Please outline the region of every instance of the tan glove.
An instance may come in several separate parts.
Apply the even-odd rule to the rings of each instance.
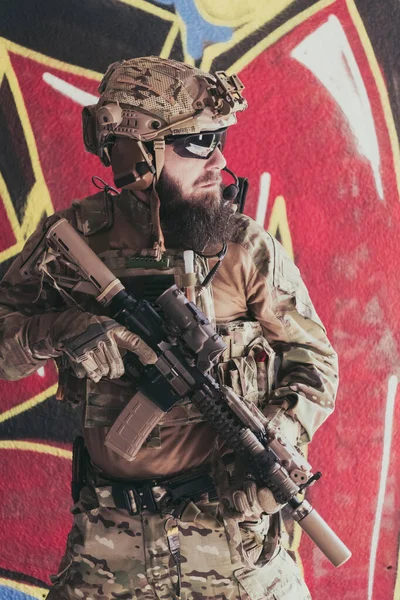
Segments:
[[[233,505],[235,509],[240,515],[240,521],[259,519],[262,514],[265,513],[270,515],[279,511],[283,506],[276,501],[271,491],[266,487],[258,487],[254,480],[246,480],[243,485],[241,490],[237,490],[233,492],[232,497]]]
[[[213,468],[213,474],[219,498],[222,503],[225,515],[230,517],[239,522],[257,522],[263,514],[273,514],[278,511],[283,506],[276,502],[272,493],[268,488],[264,487],[259,488],[254,480],[248,478],[248,470],[242,460],[238,457],[236,457],[233,464],[226,466],[219,460],[214,463]]]
[[[25,331],[24,337],[34,358],[43,359],[58,357],[62,354],[66,354],[76,375],[81,378],[86,376],[96,382],[105,376],[111,379],[120,377],[125,373],[120,348],[133,352],[137,355],[143,364],[153,364],[157,359],[155,352],[138,336],[108,317],[95,315],[82,311],[77,308],[71,308],[61,313],[48,313],[44,315],[36,315],[30,319]]]
[[[259,519],[263,513],[270,515],[279,511],[284,506],[276,501],[271,491],[266,487],[258,487],[255,481],[248,478],[246,467],[241,459],[236,458],[234,464],[228,469],[224,477],[221,464],[215,468],[219,481],[218,489],[220,497],[224,503],[226,508],[230,508],[232,512],[230,516],[241,522],[246,521],[253,521]],[[269,405],[263,411],[268,421],[268,425],[279,431],[292,445],[296,447],[300,434],[300,423],[285,413],[281,406]]]

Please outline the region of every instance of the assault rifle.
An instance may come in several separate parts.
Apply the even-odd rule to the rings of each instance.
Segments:
[[[270,488],[277,502],[289,505],[293,517],[335,566],[339,566],[350,558],[351,552],[304,497],[300,493],[321,474],[312,475],[309,463],[268,421],[255,405],[246,403],[228,387],[219,385],[209,372],[226,347],[205,316],[175,285],[166,290],[157,300],[163,318],[147,300],[138,300],[128,293],[122,284],[65,219],[58,219],[46,232],[36,251],[21,268],[22,275],[27,278],[35,271],[43,271],[55,287],[64,292],[68,290],[94,295],[97,302],[107,309],[108,315],[142,338],[158,355],[156,364],[144,366],[132,352],[124,357],[125,373],[134,381],[138,391],[121,413],[106,436],[106,445],[129,461],[133,460],[150,432],[165,413],[185,397],[189,398],[231,448],[246,460],[257,485]]]

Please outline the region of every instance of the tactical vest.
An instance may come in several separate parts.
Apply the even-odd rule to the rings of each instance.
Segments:
[[[223,338],[227,347],[213,373],[219,383],[230,386],[247,402],[253,402],[262,407],[266,402],[273,385],[273,351],[264,337],[260,322],[240,320],[216,325],[217,330]],[[144,298],[152,303],[168,288],[174,284],[181,288],[185,268],[182,250],[167,250],[161,261],[155,261],[152,257],[144,256],[129,249],[118,249],[97,252],[104,263],[121,281],[128,291],[138,299]],[[136,391],[131,381],[124,377],[117,380],[103,379],[96,383],[89,379],[78,379],[70,369],[64,369],[62,374],[65,391],[65,400],[71,403],[84,405],[84,427],[110,427]],[[94,211],[92,196],[89,211],[86,199],[73,205],[76,212],[77,227],[91,247],[96,250],[94,234],[113,226],[113,215],[108,196],[98,194],[98,201]],[[204,421],[205,419],[189,399],[184,399],[165,415],[146,440],[144,447],[160,448],[162,428]],[[205,314],[214,325],[215,317],[212,286],[208,286],[196,300],[196,304]],[[203,282],[209,271],[208,260],[195,254],[194,268],[197,287]]]

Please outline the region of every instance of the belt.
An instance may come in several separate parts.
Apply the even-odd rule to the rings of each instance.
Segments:
[[[92,471],[93,478],[89,476],[89,484],[95,491],[100,506],[120,508],[127,509],[131,515],[139,515],[144,509],[153,513],[161,513],[168,507],[175,507],[186,504],[190,501],[200,501],[207,493],[209,502],[216,501],[218,497],[214,483],[208,467],[194,470],[170,478],[164,479],[118,481],[101,476],[97,477]]]
[[[123,508],[128,510],[131,515],[136,515],[145,510],[156,513],[160,513],[167,507],[183,505],[190,501],[196,502],[202,500],[207,493],[209,503],[218,500],[218,495],[210,473],[211,467],[208,465],[166,478],[156,478],[144,480],[123,480],[111,478],[98,472],[92,464],[82,437],[78,436],[74,442],[73,455],[72,495],[75,503],[79,500],[81,490],[86,485],[95,492],[99,506],[114,508]],[[230,456],[222,458],[224,460]]]

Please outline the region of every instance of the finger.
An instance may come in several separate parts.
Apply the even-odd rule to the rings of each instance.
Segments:
[[[86,372],[84,368],[80,365],[82,364],[77,363],[74,361],[70,360],[70,364],[74,373],[76,376],[77,377],[81,379],[85,377],[86,376]]]
[[[265,512],[260,503],[259,505],[257,492],[258,490],[257,486],[255,482],[251,480],[246,480],[243,485],[243,488],[246,494],[247,499],[253,515],[259,518],[263,512]]]
[[[103,347],[105,356],[109,366],[109,372],[108,377],[111,379],[115,379],[119,378],[123,375],[125,370],[122,358],[119,350],[115,340],[112,337],[109,341],[105,342]]]
[[[135,353],[143,364],[154,364],[158,359],[156,353],[137,335],[122,326],[111,331],[110,333],[114,338],[118,346]]]
[[[258,498],[258,502],[263,510],[268,514],[273,514],[277,512],[281,509],[283,505],[279,504],[275,499],[271,491],[268,488],[264,487],[259,489],[257,494]]]
[[[101,374],[98,373],[90,370],[86,370],[85,374],[85,378],[86,377],[91,380],[95,383],[97,383],[102,379]]]
[[[250,516],[253,512],[248,502],[247,497],[245,492],[241,490],[236,490],[232,495],[233,504],[236,510],[246,516]]]
[[[232,519],[240,522],[244,520],[244,516],[243,513],[238,512],[236,508],[233,507],[231,502],[226,499],[220,499],[219,509],[220,513],[226,519]]]
[[[243,485],[243,488],[246,494],[247,499],[250,506],[251,507],[255,506],[254,505],[257,501],[257,486],[255,482],[251,480],[246,480]]]
[[[93,359],[97,366],[97,370],[100,372],[102,377],[105,377],[109,375],[110,367],[104,351],[104,342],[100,342],[97,348],[92,351],[92,355]]]
[[[86,375],[87,377],[96,382],[97,382],[101,379],[102,375],[101,373],[98,369],[97,364],[94,360],[90,353],[81,363],[82,367],[85,369]]]

